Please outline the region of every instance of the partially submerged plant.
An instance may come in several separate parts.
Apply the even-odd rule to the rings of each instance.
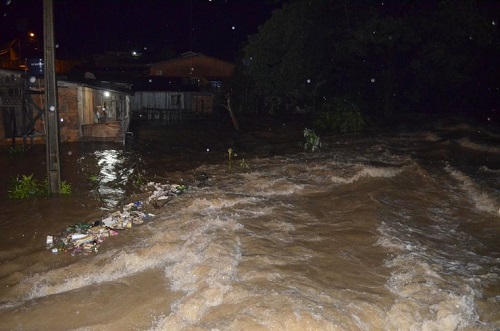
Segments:
[[[231,173],[232,167],[232,161],[233,155],[236,156],[233,149],[232,148],[228,148],[227,152],[228,158],[228,172]]]
[[[245,159],[242,159],[240,162],[240,168],[245,169],[249,169],[249,165],[245,162]]]
[[[94,184],[94,185],[99,183],[101,179],[100,178],[98,175],[92,175],[88,177],[89,181],[93,184]]]
[[[60,187],[60,194],[66,195],[70,195],[72,192],[72,188],[71,184],[66,181],[62,181]]]
[[[20,178],[18,174],[18,176],[12,180],[12,189],[8,193],[9,198],[18,199],[23,199],[31,197],[40,196],[49,196],[49,187],[48,180],[46,179],[40,183],[35,179],[33,178],[33,174],[29,175],[30,176],[22,175]],[[60,182],[60,194],[67,195],[72,194],[72,185],[65,181]]]
[[[9,198],[20,199],[28,198],[34,196],[41,195],[40,187],[36,180],[33,178],[33,174],[28,176],[24,175],[21,177],[17,177],[12,180],[12,189],[8,193]]]
[[[140,167],[136,166],[130,175],[129,180],[132,181],[133,185],[136,187],[140,187],[146,183],[146,179],[142,172],[139,168]]]
[[[233,149],[232,148],[228,148],[227,152],[228,158],[228,172],[231,173],[232,169],[232,164],[234,160],[235,157],[237,157],[237,155]],[[249,169],[249,165],[245,162],[245,159],[241,159],[239,163],[240,168],[245,169]]]
[[[139,172],[137,172],[132,175],[130,179],[133,181],[134,186],[139,187],[140,187],[145,184],[146,181],[145,180],[143,175]]]
[[[300,145],[305,151],[309,151],[313,152],[320,148],[321,148],[321,146],[320,137],[311,129],[305,128],[303,132],[303,134],[304,140],[299,143],[299,147]]]
[[[25,151],[25,149],[23,145],[17,145],[15,146],[10,146],[8,150],[10,155],[19,155],[24,153]]]

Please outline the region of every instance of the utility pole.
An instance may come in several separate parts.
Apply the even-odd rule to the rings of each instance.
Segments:
[[[47,168],[49,188],[49,193],[60,193],[60,176],[59,131],[57,99],[57,86],[55,74],[55,58],[54,35],[53,0],[43,0],[44,21],[44,52],[45,68],[44,72],[45,86],[45,110],[46,148]]]

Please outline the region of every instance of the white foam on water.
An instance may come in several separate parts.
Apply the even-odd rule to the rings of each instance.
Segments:
[[[409,140],[420,140],[433,142],[437,141],[441,139],[437,133],[429,131],[417,131],[419,132],[408,133],[399,135],[399,138],[404,140],[406,142]]]
[[[347,177],[331,176],[330,179],[332,182],[342,184],[349,184],[357,181],[361,178],[365,177],[378,178],[388,178],[396,176],[404,170],[401,168],[379,167],[366,166],[362,166],[356,173],[352,175]]]
[[[45,273],[28,278],[23,281],[24,285],[32,288],[27,298],[29,300],[55,294],[71,291],[94,284],[118,280],[132,274],[156,267],[161,264],[171,260],[167,253],[156,246],[151,248],[138,249],[132,252],[119,251],[113,250],[94,257],[91,263],[80,262],[66,267],[51,270]]]
[[[462,192],[458,197],[441,188],[439,182],[451,180],[449,176],[435,180],[433,172],[422,175],[422,170],[408,171],[408,156],[392,156],[385,149],[377,148],[374,156],[348,150],[250,161],[252,171],[227,174],[225,166],[205,166],[216,174],[201,187],[193,187],[184,195],[170,201],[161,217],[140,229],[142,239],[121,249],[105,250],[90,258],[25,279],[25,283],[31,290],[30,299],[66,292],[92,285],[112,281],[153,268],[162,270],[170,290],[157,295],[179,294],[178,298],[161,317],[161,312],[151,318],[152,330],[416,330],[494,330],[493,325],[481,323],[475,302],[482,296],[483,284],[498,282],[492,258],[472,253],[469,246],[481,247],[477,241],[459,228],[461,212],[455,213],[455,201],[463,201]],[[466,191],[478,188],[471,179],[470,186],[461,187]],[[462,180],[459,173],[451,176],[467,183],[467,176]],[[392,178],[379,186],[378,179]],[[419,188],[426,185],[435,185],[429,190]]]
[[[471,287],[465,285],[453,290],[443,290],[445,281],[431,265],[414,253],[400,255],[388,261],[387,267],[396,269],[387,283],[388,288],[399,297],[387,313],[386,320],[390,330],[454,330],[477,325],[479,318],[475,311],[474,299],[476,295]]]
[[[260,173],[253,173],[251,174],[244,175],[245,181],[243,181],[244,189],[243,191],[249,194],[266,197],[278,195],[283,195],[283,196],[296,194],[297,193],[304,189],[304,185],[299,183],[294,183],[291,179],[286,177],[280,178],[270,177],[269,175]]]
[[[490,193],[485,191],[478,187],[478,186],[471,177],[468,176],[464,173],[448,165],[444,168],[448,173],[460,183],[460,187],[466,192],[469,198],[473,203],[479,210],[483,211],[500,216],[500,199],[493,197]]]
[[[180,241],[176,248],[169,252],[173,262],[165,266],[165,275],[172,285],[172,291],[180,291],[185,294],[171,306],[171,315],[159,317],[151,330],[369,330],[372,325],[380,325],[384,311],[365,298],[368,294],[374,302],[373,294],[332,287],[317,278],[327,266],[315,266],[312,259],[320,257],[331,263],[323,254],[331,254],[317,251],[314,247],[324,248],[321,242],[326,239],[311,229],[317,222],[314,215],[307,210],[298,209],[293,201],[314,191],[323,192],[324,186],[315,184],[306,185],[310,190],[296,190],[303,185],[295,183],[309,178],[310,164],[301,164],[300,160],[296,160],[291,167],[277,167],[245,175],[235,174],[223,178],[224,184],[193,192],[189,203],[173,219],[180,217],[178,224],[165,227],[165,231],[179,230],[176,234]],[[326,226],[332,221],[326,216],[320,223]],[[291,187],[295,193],[291,195],[284,187]],[[322,168],[314,166],[315,171]]]
[[[465,137],[463,138],[459,138],[457,142],[463,147],[478,151],[490,153],[500,153],[500,147],[496,146],[488,145],[483,143],[483,144],[471,141],[470,138]]]
[[[463,234],[458,233],[445,224],[432,226],[434,234],[426,230],[420,230],[407,222],[398,222],[392,223],[382,222],[379,229],[381,236],[377,244],[390,249],[394,252],[393,256],[387,259],[385,265],[392,270],[391,275],[386,284],[387,288],[397,296],[393,305],[389,309],[385,318],[388,330],[440,330],[451,331],[471,328],[475,330],[494,330],[494,326],[481,323],[477,313],[475,300],[482,297],[482,290],[483,282],[493,283],[497,281],[487,269],[494,265],[492,258],[479,256],[473,257],[478,263],[471,263],[468,257],[467,246],[473,239]],[[463,236],[463,247],[447,242],[454,242],[454,237]],[[434,247],[433,241],[441,241],[443,245]]]
[[[498,174],[500,173],[500,169],[493,169],[489,168],[486,166],[481,166],[479,170],[482,172],[489,173]]]
[[[214,211],[234,206],[241,203],[256,203],[261,200],[257,198],[249,197],[234,197],[225,195],[221,192],[220,196],[214,197],[203,197],[195,198],[187,208],[186,206],[187,211],[191,212],[204,211],[210,210]]]
[[[157,323],[156,330],[172,330],[196,324],[210,307],[217,306],[223,302],[225,296],[232,288],[232,282],[236,274],[236,267],[241,259],[240,242],[236,232],[241,226],[233,220],[228,218],[225,219],[207,214],[199,219],[198,225],[180,237],[184,242],[171,253],[175,261],[165,268],[165,276],[171,280],[172,290],[187,293],[172,306],[172,314],[161,319]]]
[[[71,291],[95,284],[119,280],[129,275],[170,263],[176,258],[176,254],[172,253],[173,245],[168,243],[177,241],[184,233],[173,228],[161,235],[154,234],[143,239],[143,242],[124,250],[118,250],[114,249],[101,252],[88,260],[83,260],[64,267],[54,269],[25,278],[18,288],[21,296],[26,296],[16,304],[20,304],[25,301],[47,296]],[[234,206],[241,203],[252,204],[260,200],[254,198],[241,196],[228,198],[204,196],[201,193],[199,198],[190,199],[190,204],[183,209],[181,213],[189,215],[203,213],[212,213],[218,210]],[[170,221],[177,213],[173,213],[168,216],[154,220],[158,224]],[[129,231],[137,231],[135,228]],[[216,224],[217,220],[211,223]]]

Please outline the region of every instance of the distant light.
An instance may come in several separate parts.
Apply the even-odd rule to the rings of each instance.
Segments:
[[[32,76],[29,78],[29,82],[33,84],[34,83],[36,82],[36,77]]]
[[[235,30],[235,26],[232,26],[232,30]]]
[[[60,122],[64,122],[64,119],[62,118],[60,118]]]
[[[311,83],[311,80],[309,79],[306,80],[307,83]]]
[[[31,37],[35,37],[35,34],[32,32],[30,32],[29,35]]]
[[[375,78],[371,78],[370,82],[371,81],[373,83],[377,80]]]
[[[110,96],[110,92],[108,91],[104,91],[104,95],[105,97],[109,97]]]
[[[494,19],[491,23],[493,23],[491,24],[495,26],[496,25],[496,21]]]

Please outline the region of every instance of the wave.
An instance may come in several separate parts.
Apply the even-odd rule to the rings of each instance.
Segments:
[[[446,330],[450,331],[472,327],[478,330],[492,330],[488,325],[481,325],[476,309],[475,299],[482,297],[480,282],[484,280],[495,282],[488,272],[478,277],[476,268],[472,268],[466,261],[461,261],[459,257],[464,255],[459,251],[453,253],[454,246],[450,249],[433,247],[429,245],[432,241],[415,240],[417,232],[421,236],[430,238],[436,236],[423,229],[418,229],[406,223],[391,223],[383,221],[378,229],[380,236],[376,244],[398,253],[386,260],[385,266],[391,270],[391,274],[385,286],[397,297],[387,312],[385,319],[388,330]],[[448,225],[433,226],[433,231],[438,233],[439,240],[445,243],[450,236],[454,236],[454,231],[450,231]]]
[[[474,150],[483,152],[499,154],[500,152],[500,147],[495,146],[484,143],[485,142],[481,143],[471,141],[469,137],[465,137],[457,140],[458,144],[463,147]]]
[[[460,183],[460,187],[466,192],[469,198],[474,204],[478,209],[495,215],[500,215],[500,200],[496,199],[489,193],[481,189],[473,180],[473,179],[464,173],[448,165],[444,168],[448,173]]]

